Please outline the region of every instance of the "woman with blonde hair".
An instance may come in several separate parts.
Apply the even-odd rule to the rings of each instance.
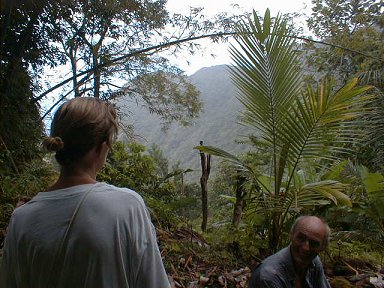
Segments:
[[[95,176],[105,163],[107,155],[118,130],[117,116],[113,106],[99,99],[90,97],[79,97],[66,102],[56,111],[51,128],[51,136],[42,143],[50,151],[56,151],[55,157],[60,165],[60,175],[56,183],[51,186],[48,191],[39,193],[27,203],[17,208],[12,215],[7,232],[3,253],[3,261],[1,271],[1,287],[6,288],[52,288],[56,287],[65,288],[87,287],[92,288],[132,287],[163,288],[170,287],[158,247],[154,228],[143,200],[136,192],[97,181]]]

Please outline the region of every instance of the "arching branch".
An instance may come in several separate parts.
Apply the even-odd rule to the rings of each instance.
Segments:
[[[218,33],[206,34],[177,40],[149,47],[144,49],[140,49],[105,62],[98,65],[98,68],[103,68],[115,63],[132,57],[138,55],[156,50],[161,50],[167,48],[171,46],[180,44],[186,42],[198,40],[206,38],[217,37],[234,36],[238,33],[234,32],[224,32]],[[361,55],[365,57],[373,59],[379,62],[384,63],[384,59],[382,58],[376,57],[360,51],[355,50],[335,44],[330,43],[301,36],[286,36],[293,38],[309,42],[321,44],[327,46],[338,48]],[[93,68],[91,68],[79,73],[75,76],[68,78],[52,87],[44,92],[38,96],[32,99],[32,103],[36,103],[50,93],[71,81],[73,78],[82,76],[88,73],[92,73]]]

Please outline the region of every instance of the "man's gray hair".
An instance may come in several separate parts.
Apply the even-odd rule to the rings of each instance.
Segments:
[[[325,220],[317,216],[307,215],[302,215],[304,216],[299,216],[295,221],[291,227],[290,231],[290,235],[293,235],[298,224],[303,220],[311,217],[315,217],[319,219],[325,226],[326,230],[326,233],[322,242],[321,249],[323,250],[327,247],[329,243],[330,235],[331,231],[329,226]]]

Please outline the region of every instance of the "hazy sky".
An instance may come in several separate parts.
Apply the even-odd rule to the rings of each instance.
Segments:
[[[203,13],[208,16],[212,16],[220,12],[230,12],[234,9],[230,4],[238,4],[241,8],[235,11],[239,13],[243,11],[251,12],[253,8],[262,15],[268,7],[269,8],[273,17],[280,12],[282,13],[295,12],[310,14],[311,0],[228,0],[168,0],[167,4],[167,8],[170,13],[189,14],[190,7],[204,7]],[[174,62],[181,68],[186,71],[188,75],[192,74],[201,68],[222,64],[230,64],[229,52],[227,51],[228,45],[214,45],[210,44],[205,49],[202,56],[200,52],[195,56],[179,56]],[[216,57],[212,58],[209,54],[215,53]],[[298,25],[303,26],[304,24],[302,19]]]
[[[241,7],[249,11],[254,8],[257,11],[262,12],[269,8],[273,14],[279,12],[299,12],[305,8],[305,6],[310,6],[311,0],[167,0],[167,7],[168,11],[175,13],[185,14],[189,12],[189,7],[204,7],[204,12],[209,15],[209,14],[213,15],[219,12],[230,11],[232,10],[231,4],[237,4]]]

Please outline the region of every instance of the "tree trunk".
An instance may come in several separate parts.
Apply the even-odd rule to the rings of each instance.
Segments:
[[[77,80],[77,68],[76,51],[77,50],[70,46],[68,56],[70,59],[71,66],[72,72],[72,80],[73,90],[76,98],[80,96],[79,84]]]
[[[244,176],[240,175],[240,172],[236,172],[238,173],[236,179],[236,192],[235,190],[236,196],[236,200],[233,213],[232,224],[233,227],[237,227],[240,223],[242,215],[242,213],[245,207],[245,199],[246,193],[244,190],[244,186],[246,179]]]
[[[281,230],[279,224],[279,215],[276,213],[272,213],[271,218],[271,223],[269,229],[269,239],[268,248],[270,249],[271,253],[274,253],[278,251],[280,247],[279,246],[280,242]]]
[[[180,193],[182,196],[186,196],[185,193],[184,178],[184,173],[182,170],[181,176],[180,183],[181,181],[180,186],[181,186],[180,189]]]
[[[100,79],[101,75],[100,74],[100,70],[98,66],[98,52],[95,47],[91,50],[93,50],[93,68],[94,84],[93,91],[94,89],[94,94],[93,96],[97,98],[100,98]]]
[[[201,228],[203,232],[206,232],[207,228],[208,208],[208,196],[207,198],[208,190],[208,186],[207,184],[210,172],[211,162],[211,155],[206,155],[202,152],[200,152],[201,165],[202,171],[202,175],[200,179],[201,190],[202,194],[202,215],[203,219],[202,221]],[[200,145],[203,145],[203,141],[200,141]]]

